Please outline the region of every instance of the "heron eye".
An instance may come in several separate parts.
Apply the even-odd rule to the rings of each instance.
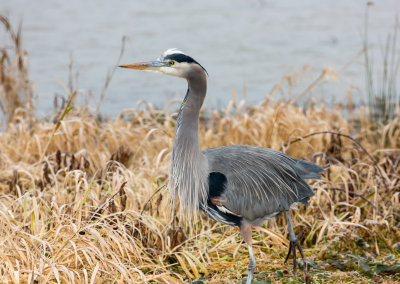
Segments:
[[[169,61],[169,65],[171,66],[174,65],[174,61]]]

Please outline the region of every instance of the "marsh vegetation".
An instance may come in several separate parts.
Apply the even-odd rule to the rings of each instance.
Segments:
[[[168,177],[176,115],[145,104],[140,108],[123,111],[114,120],[101,117],[88,106],[74,106],[74,99],[79,93],[72,83],[68,85],[66,99],[54,109],[54,113],[42,118],[34,116],[34,90],[27,71],[27,55],[20,43],[20,32],[14,30],[3,16],[1,20],[13,40],[14,47],[1,47],[0,74],[0,98],[4,121],[0,138],[0,277],[4,283],[181,283],[191,281],[195,283],[240,283],[247,270],[247,250],[237,229],[200,217],[197,223],[169,227],[170,208],[165,187]],[[400,121],[398,100],[391,115],[382,120],[371,119],[368,107],[337,104],[330,106],[310,101],[301,107],[294,98],[288,99],[289,84],[296,79],[287,75],[273,91],[282,93],[282,99],[267,98],[255,105],[245,106],[244,101],[232,100],[225,109],[203,114],[200,125],[201,148],[231,144],[248,144],[277,149],[296,157],[312,161],[326,169],[323,178],[312,183],[315,193],[308,207],[302,206],[292,214],[296,233],[304,231],[302,241],[309,263],[309,273],[292,276],[290,265],[282,263],[287,251],[287,228],[284,218],[275,218],[253,232],[255,254],[258,261],[255,278],[262,283],[294,283],[311,280],[316,283],[361,282],[400,282]],[[321,71],[322,79],[331,71],[327,68]]]

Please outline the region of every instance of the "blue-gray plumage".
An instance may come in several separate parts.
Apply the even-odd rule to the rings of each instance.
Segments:
[[[130,68],[162,73],[185,78],[188,83],[188,91],[183,101],[178,115],[173,148],[171,172],[169,182],[170,197],[174,200],[179,197],[181,212],[187,212],[186,216],[189,220],[198,209],[209,217],[222,223],[239,227],[245,241],[248,245],[250,258],[248,270],[247,284],[251,283],[256,264],[252,248],[251,230],[252,226],[261,225],[264,220],[269,219],[285,211],[289,230],[290,247],[285,262],[293,250],[293,260],[294,274],[296,270],[296,247],[304,258],[301,247],[294,233],[289,213],[289,208],[295,208],[299,204],[308,204],[309,198],[315,194],[305,180],[318,178],[322,168],[310,162],[295,159],[281,152],[261,147],[241,145],[231,145],[208,149],[201,151],[199,147],[198,136],[198,123],[200,110],[206,94],[207,86],[206,70],[196,61],[191,57],[176,49],[169,49],[156,61],[120,65],[125,68]]]
[[[307,204],[310,197],[314,195],[313,191],[304,179],[309,178],[319,178],[318,174],[322,169],[314,164],[304,161],[298,160],[278,151],[261,147],[240,145],[230,145],[204,150],[203,152],[207,157],[210,171],[223,174],[226,178],[226,182],[219,198],[219,204],[228,210],[242,217],[247,222],[253,225],[260,225],[265,219],[269,219],[289,209],[299,203]]]

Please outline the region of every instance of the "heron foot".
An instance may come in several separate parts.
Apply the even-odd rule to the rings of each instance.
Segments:
[[[306,265],[305,257],[302,250],[300,243],[299,244],[298,239],[302,236],[303,232],[302,230],[292,241],[290,238],[289,242],[290,240],[289,250],[284,262],[285,263],[286,263],[292,251],[293,253],[293,274],[296,274],[297,259],[296,258],[296,248],[298,249],[302,257],[304,265]]]
[[[248,275],[247,279],[246,284],[251,284],[252,282],[254,271],[255,271],[256,263],[254,259],[250,258],[250,261],[248,267]]]

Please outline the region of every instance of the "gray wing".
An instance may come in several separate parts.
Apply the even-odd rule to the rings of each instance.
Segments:
[[[318,166],[309,162],[295,159],[281,152],[261,147],[240,145],[232,145],[213,148],[204,150],[203,153],[208,157],[210,172],[218,172],[224,174],[227,180],[219,200],[221,205],[233,213],[241,216],[253,223],[257,223],[265,219],[271,218],[281,212],[289,209],[292,204],[297,203],[301,203],[308,204],[308,199],[315,194],[310,187],[304,180],[310,178],[319,178],[319,173],[323,170]]]

